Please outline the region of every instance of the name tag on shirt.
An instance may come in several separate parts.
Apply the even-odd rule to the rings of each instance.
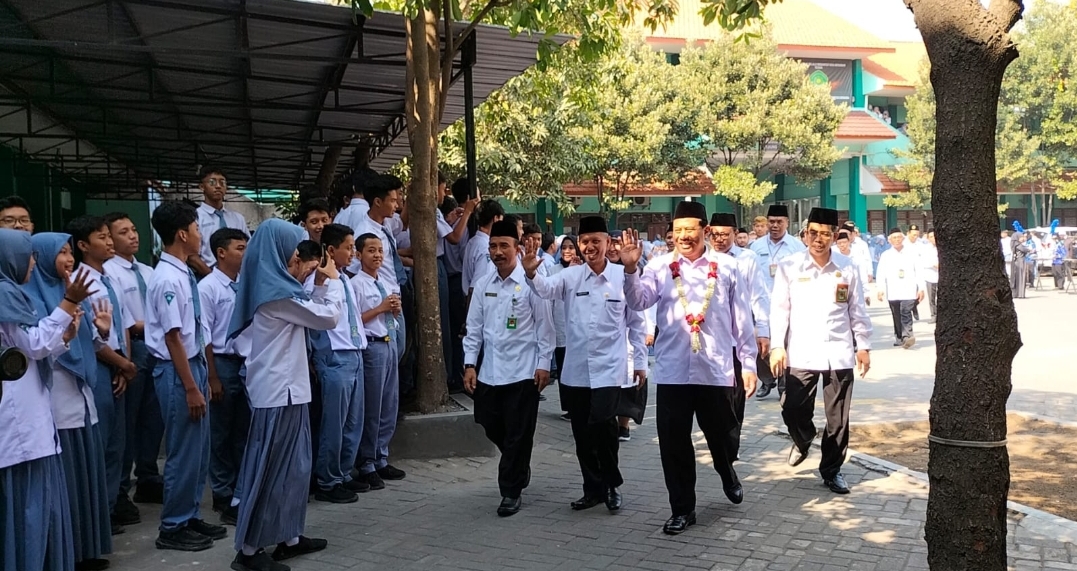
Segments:
[[[770,263],[769,268],[770,277],[774,277],[776,276],[777,266],[776,264],[771,264]]]
[[[497,297],[497,293],[495,292],[486,292],[485,295],[487,297]]]
[[[582,296],[587,296],[591,293],[589,292],[576,292],[576,294],[575,294],[577,297]]]
[[[898,270],[898,278],[900,279],[904,279],[905,275],[905,274],[904,270]]]
[[[610,303],[620,303],[624,300],[616,299],[607,299],[606,301]]]
[[[811,281],[812,278],[809,276],[804,276],[799,278],[798,277],[798,282],[807,282]]]

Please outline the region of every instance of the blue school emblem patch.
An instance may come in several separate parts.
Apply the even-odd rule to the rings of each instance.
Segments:
[[[174,293],[172,292],[165,292],[164,296],[166,303],[170,305],[175,298],[176,297]]]

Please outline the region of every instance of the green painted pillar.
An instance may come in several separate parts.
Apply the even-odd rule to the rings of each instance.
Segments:
[[[834,197],[831,191],[831,178],[828,176],[819,181],[819,195],[821,207],[831,209],[836,208],[836,197]]]
[[[546,224],[547,201],[544,197],[537,200],[535,214],[536,221],[539,226],[544,232],[549,230]]]
[[[867,231],[868,225],[868,219],[866,203],[866,199],[862,194],[860,190],[860,157],[855,157],[848,158],[849,184],[848,192],[849,214],[849,218],[863,231]]]
[[[853,60],[852,65],[852,79],[853,107],[858,108],[864,108],[866,104],[866,97],[864,93],[862,64],[861,60]]]
[[[562,213],[559,208],[554,208],[552,217],[553,225],[553,233],[556,235],[560,235],[564,233],[564,221]]]
[[[886,209],[886,232],[889,232],[890,228],[898,227],[897,218],[897,210],[895,207],[887,206]]]

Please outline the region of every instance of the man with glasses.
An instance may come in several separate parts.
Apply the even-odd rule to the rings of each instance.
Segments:
[[[788,234],[789,218],[788,206],[776,204],[769,207],[767,215],[767,236],[762,236],[750,244],[750,248],[759,258],[759,266],[762,270],[763,282],[768,292],[772,291],[779,262],[788,256],[805,251],[805,246],[799,239]],[[760,354],[758,366],[760,385],[756,397],[760,399],[765,398],[774,388],[778,388],[779,396],[784,390],[784,379],[771,377],[765,354]]]
[[[31,218],[29,206],[21,197],[15,196],[0,199],[0,228],[19,230],[25,231],[33,234],[34,226]]]
[[[770,355],[772,374],[786,377],[786,388],[781,402],[783,418],[793,441],[788,460],[789,466],[797,466],[805,460],[817,432],[813,419],[817,389],[821,379],[826,423],[822,438],[822,456],[819,469],[825,485],[836,494],[848,494],[849,488],[840,472],[848,448],[850,403],[855,368],[863,378],[870,368],[870,339],[872,327],[866,308],[860,275],[851,259],[832,250],[838,219],[836,210],[816,208],[809,214],[807,234],[811,249],[787,257],[779,264],[771,297],[770,320],[773,344]]]
[[[204,200],[197,210],[199,227],[202,238],[200,255],[188,257],[187,263],[200,279],[209,275],[216,262],[210,243],[210,238],[214,232],[222,228],[235,228],[250,237],[246,222],[242,214],[224,208],[224,200],[228,189],[226,176],[220,168],[208,166],[202,169],[199,174],[199,188],[203,192]]]

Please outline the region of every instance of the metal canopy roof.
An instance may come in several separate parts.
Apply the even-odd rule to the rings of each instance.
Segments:
[[[47,161],[78,179],[102,184],[111,193],[141,193],[145,180],[193,181],[198,165],[217,164],[227,172],[230,186],[251,189],[294,189],[315,181],[326,147],[339,143],[346,148],[337,172],[350,167],[349,150],[367,140],[378,154],[373,166],[385,168],[409,153],[404,126],[405,52],[404,18],[398,14],[380,13],[354,24],[350,8],[287,0],[0,0],[0,143],[12,146],[31,158]],[[539,38],[511,37],[503,27],[479,26],[475,32],[478,56],[473,69],[475,104],[534,63]],[[463,116],[463,82],[456,82],[450,92],[443,127]],[[455,55],[454,76],[459,78],[460,54]]]

